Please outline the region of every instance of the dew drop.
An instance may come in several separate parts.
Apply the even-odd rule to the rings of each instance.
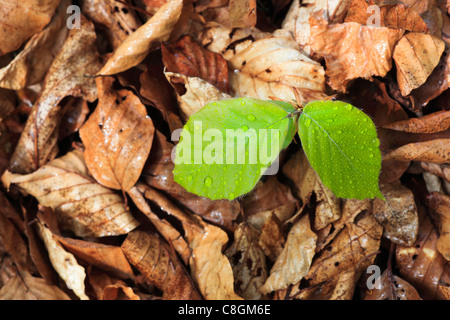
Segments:
[[[342,132],[343,131],[339,130],[335,132],[338,134],[342,134]]]
[[[204,181],[204,185],[208,187],[212,185],[212,181],[211,177],[207,176],[209,177],[206,177]]]
[[[256,118],[253,114],[249,114],[245,117],[250,121],[252,121],[256,120]]]
[[[370,158],[373,158],[374,156],[373,152],[372,154],[371,152],[369,155]]]
[[[308,127],[311,125],[311,118],[310,120],[309,118],[305,120],[305,126]]]
[[[245,101],[241,101],[241,105],[244,106],[246,105],[246,102]]]
[[[229,199],[234,199],[235,198],[235,194],[232,192],[231,191],[228,195]]]
[[[353,107],[349,104],[348,103],[345,107],[347,111],[351,111]]]
[[[192,181],[193,180],[193,176],[189,174],[186,178],[187,180],[188,181]]]
[[[242,125],[241,128],[244,132],[248,130],[250,128],[246,125]]]

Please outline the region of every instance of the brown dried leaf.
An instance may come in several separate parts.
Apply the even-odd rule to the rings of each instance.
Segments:
[[[407,120],[399,121],[385,125],[383,128],[388,129],[399,131],[414,133],[432,133],[444,131],[450,128],[450,111],[439,111],[417,118],[412,118]]]
[[[97,92],[94,80],[84,76],[95,74],[99,67],[99,59],[97,50],[95,46],[96,36],[93,24],[82,16],[80,29],[71,30],[62,48],[50,67],[44,81],[44,85],[28,119],[26,125],[10,161],[10,167],[13,172],[22,173],[29,173],[37,169],[53,158],[57,154],[58,148],[56,144],[58,137],[58,129],[61,117],[59,104],[65,96],[81,96],[85,99],[92,102],[97,98]]]
[[[11,185],[15,185],[22,191],[35,197],[41,205],[50,207],[55,211],[63,229],[70,230],[80,237],[87,236],[94,236],[98,237],[124,234],[134,229],[138,223],[124,205],[123,200],[119,195],[95,182],[89,175],[84,161],[82,152],[76,150],[61,157],[53,160],[33,173],[26,175],[14,174],[8,171],[3,174],[2,181],[5,187],[9,189]]]
[[[391,300],[395,299],[398,300],[422,300],[419,294],[415,288],[410,284],[406,281],[395,275],[392,276],[392,282],[389,278],[387,270],[386,269],[378,280],[381,288],[377,288],[373,289],[373,291],[365,293],[363,299],[366,300]]]
[[[75,239],[54,235],[66,250],[70,252],[78,258],[87,263],[107,271],[112,272],[119,277],[124,278],[133,278],[133,272],[131,267],[123,253],[120,247]]]
[[[238,0],[229,0],[229,12],[231,24],[231,28],[250,28],[255,26],[257,19],[257,7],[256,0],[244,0],[246,1]]]
[[[80,266],[73,255],[65,250],[50,230],[41,223],[37,223],[37,230],[47,249],[51,263],[59,275],[64,281],[68,288],[72,290],[81,300],[89,300],[89,298],[86,294],[84,281],[86,276],[84,267]]]
[[[183,0],[170,0],[163,5],[147,22],[126,38],[98,73],[98,75],[112,75],[126,70],[137,65],[143,61],[152,48],[169,39],[171,33],[181,14],[183,7]]]
[[[435,163],[446,163],[450,162],[450,139],[436,139],[432,140],[421,142],[407,144],[400,147],[396,149],[391,151],[384,156],[383,160],[415,161],[421,161]]]
[[[405,187],[398,181],[396,183],[380,185],[380,189],[385,198],[385,201],[377,198],[373,200],[373,215],[384,228],[383,235],[385,237],[397,244],[404,245],[412,245],[416,239],[419,225],[417,209],[412,191]]]
[[[392,66],[392,54],[395,44],[403,36],[403,31],[399,29],[392,29],[384,27],[374,28],[353,22],[329,25],[321,18],[316,14],[310,18],[311,30],[311,47],[314,52],[321,55],[325,58],[327,69],[326,73],[329,79],[328,84],[335,90],[345,92],[347,84],[352,80],[358,78],[370,79],[374,76],[384,77]]]
[[[0,42],[2,43],[2,47],[0,50],[0,55],[19,49],[24,42],[34,34],[41,31],[50,21],[54,13],[60,2],[60,0],[51,0],[47,1],[31,0],[16,2],[11,2],[7,0],[2,0],[0,3],[1,12],[0,10]]]
[[[426,203],[428,207],[429,207],[438,213],[440,225],[439,232],[439,237],[437,241],[436,247],[437,249],[447,261],[450,261],[450,197],[444,194],[437,192],[433,192],[426,196]]]
[[[234,240],[232,244],[225,252],[232,266],[234,277],[236,293],[247,300],[260,300],[264,298],[264,295],[259,290],[266,280],[268,273],[266,265],[265,256],[258,244],[258,235],[256,230],[246,223],[244,222],[237,227],[234,234]]]
[[[431,299],[450,299],[450,265],[437,250],[436,245],[437,245],[438,233],[434,228],[429,218],[426,215],[422,220],[419,229],[417,240],[412,246],[397,246],[396,253],[396,261],[400,271],[401,277],[414,286],[420,293],[422,298],[426,300]]]
[[[229,93],[228,76],[228,69],[226,60],[220,54],[207,50],[202,47],[187,34],[172,44],[165,45],[163,44],[161,48],[162,54],[162,59],[167,71],[183,75],[187,77],[197,77],[207,81],[221,91],[225,93]],[[177,84],[174,80],[172,84]]]
[[[261,232],[259,238],[258,243],[264,253],[271,261],[275,261],[276,259],[281,253],[285,244],[285,239],[280,219],[278,218],[276,214],[271,212],[270,216],[266,219],[264,224],[261,229]]]
[[[445,47],[445,42],[431,35],[422,33],[411,32],[406,34],[399,40],[394,49],[393,56],[397,70],[397,79],[402,95],[407,96],[412,90],[417,88],[424,84],[434,69],[438,64]]]
[[[133,187],[139,178],[151,149],[155,129],[152,120],[148,117],[146,109],[137,96],[127,89],[115,90],[112,87],[114,81],[113,77],[98,77],[96,81],[98,90],[99,102],[94,112],[80,130],[80,136],[85,147],[85,161],[90,173],[98,182],[107,187],[126,191]]]
[[[148,281],[164,291],[164,295],[174,298],[185,300],[195,300],[201,298],[196,289],[193,285],[186,273],[178,273],[177,270],[181,267],[180,263],[176,257],[170,250],[166,244],[162,242],[158,236],[141,231],[134,231],[129,233],[121,248],[128,259],[144,276]],[[170,283],[176,279],[176,284]]]
[[[384,5],[380,7],[380,14],[379,18],[380,26],[396,29],[401,29],[416,32],[428,32],[428,28],[427,26],[419,14],[412,8],[408,7],[400,3],[393,5]],[[373,15],[373,10],[367,9],[371,6],[375,5],[375,2],[370,0],[367,1],[363,0],[353,0],[349,8],[344,22],[356,22],[362,25],[366,25],[370,21],[374,19],[370,19]]]
[[[362,211],[355,219],[353,223],[348,223],[336,236],[330,244],[317,254],[308,273],[305,277],[312,286],[329,281],[341,273],[354,269],[357,275],[374,261],[375,256],[371,257],[370,255],[378,251],[383,229],[378,223],[372,215],[370,211]]]
[[[273,36],[254,41],[246,45],[241,43],[241,47],[235,48],[233,57],[227,58],[231,70],[234,70],[230,75],[230,86],[235,95],[240,96],[248,96],[260,99],[267,100],[271,97],[276,97],[288,101],[296,100],[292,87],[296,88],[322,92],[325,90],[325,73],[322,66],[302,53],[299,47],[290,34],[282,30],[278,32],[274,32]]]
[[[57,286],[48,284],[44,279],[32,276],[30,273],[22,271],[23,272],[18,273],[7,282],[0,290],[0,300],[70,300],[70,297]]]
[[[90,20],[94,22],[105,35],[112,47],[114,49],[118,48],[121,44],[128,36],[139,28],[141,24],[137,16],[124,4],[118,1],[110,0],[86,0],[82,2],[82,11]]]
[[[284,249],[278,257],[270,272],[270,275],[265,283],[261,288],[261,292],[266,293],[277,290],[286,288],[291,284],[299,282],[308,272],[310,268],[312,259],[315,254],[317,235],[311,231],[309,218],[306,214],[294,224],[289,232]]]

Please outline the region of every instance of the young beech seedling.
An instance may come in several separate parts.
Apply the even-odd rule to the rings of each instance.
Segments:
[[[279,153],[290,144],[298,131],[303,148],[312,167],[317,173],[325,186],[332,190],[337,197],[359,199],[378,197],[384,199],[379,189],[378,180],[381,168],[381,155],[376,130],[372,120],[362,111],[347,103],[340,101],[314,101],[309,103],[301,110],[297,110],[290,103],[279,101],[266,101],[250,98],[237,98],[209,103],[189,118],[182,131],[175,155],[174,180],[190,192],[213,200],[222,199],[234,199],[251,191],[262,176],[277,161]]]

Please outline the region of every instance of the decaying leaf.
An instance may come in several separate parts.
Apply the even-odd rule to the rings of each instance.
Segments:
[[[125,207],[123,200],[119,195],[95,182],[89,175],[83,158],[83,154],[79,151],[73,151],[63,156],[53,160],[33,173],[25,175],[16,174],[6,171],[2,177],[3,184],[8,189],[13,185],[17,186],[22,191],[35,197],[41,205],[53,208],[63,228],[71,231],[80,236],[95,236],[99,237],[123,234],[132,230],[139,224]]]
[[[2,44],[2,48],[0,50],[0,55],[3,55],[17,49],[29,38],[34,34],[41,31],[50,21],[55,11],[59,4],[60,0],[52,0],[46,1],[34,0],[15,2],[5,0],[0,2],[0,18],[1,16],[0,25],[3,25],[0,29],[0,40]]]
[[[438,213],[439,217],[440,226],[439,231],[439,237],[436,244],[437,249],[447,261],[450,261],[450,197],[444,194],[437,192],[431,192],[427,197],[427,205]]]
[[[98,73],[98,75],[112,75],[126,70],[137,65],[143,61],[153,47],[159,45],[160,42],[168,40],[173,28],[177,22],[182,12],[183,4],[183,0],[170,0],[163,5],[156,13],[156,14],[134,32],[126,38],[124,42],[115,50],[113,55]]]
[[[89,101],[94,101],[97,97],[97,92],[94,80],[84,76],[95,74],[100,66],[98,53],[95,46],[96,36],[93,24],[81,16],[81,27],[77,29],[72,29],[65,42],[49,69],[44,81],[44,85],[28,119],[22,134],[10,161],[10,167],[13,172],[22,173],[29,173],[37,169],[56,156],[58,149],[57,142],[59,125],[61,117],[59,104],[65,96],[82,96]]]
[[[245,299],[250,300],[259,300],[264,297],[259,290],[266,280],[268,273],[265,261],[265,256],[258,244],[258,235],[256,230],[246,223],[241,223],[236,229],[234,235],[234,242],[225,252],[232,266],[235,282],[236,293]]]
[[[450,139],[435,139],[432,140],[421,142],[407,144],[396,149],[391,151],[385,155],[384,160],[415,161],[421,161],[435,163],[446,163],[450,162]]]
[[[254,27],[256,23],[257,19],[257,15],[256,11],[257,9],[256,0],[244,0],[246,1],[238,0],[230,0],[229,5],[229,12],[231,24],[231,28],[247,28]]]
[[[71,253],[67,252],[48,228],[39,222],[37,225],[37,230],[47,249],[51,263],[60,276],[65,282],[68,288],[74,291],[75,294],[82,300],[89,300],[89,298],[85,292],[85,285],[84,283],[86,275],[83,267],[79,265],[75,258]]]
[[[422,300],[416,289],[410,284],[396,275],[392,275],[392,282],[389,278],[387,270],[386,269],[378,280],[380,288],[376,287],[375,286],[374,290],[365,293],[364,300]]]
[[[383,27],[375,28],[361,25],[355,22],[348,22],[340,24],[333,24],[329,25],[322,19],[316,15],[310,18],[311,28],[311,49],[325,58],[327,69],[326,74],[329,78],[328,83],[333,89],[345,92],[349,81],[358,78],[371,79],[375,76],[385,76],[392,66],[392,53],[395,45],[403,34],[402,30]]]
[[[135,185],[141,173],[151,149],[153,139],[154,129],[152,120],[148,117],[146,109],[137,96],[127,90],[112,90],[114,79],[110,77],[101,77],[96,79],[99,101],[95,111],[80,129],[80,136],[85,146],[85,161],[91,175],[100,183],[107,187],[126,191]]]
[[[309,218],[306,214],[294,224],[290,230],[283,250],[276,260],[274,265],[270,271],[269,277],[261,288],[262,293],[267,293],[281,289],[284,289],[291,284],[297,283],[308,273],[315,250],[317,237],[315,233],[311,231]]]
[[[393,58],[395,62],[397,70],[397,79],[402,95],[406,96],[413,90],[423,85],[439,62],[442,54],[445,48],[445,42],[440,39],[428,34],[412,32],[407,34],[406,34],[400,39],[395,47],[393,54]]]
[[[444,131],[450,128],[450,111],[442,111],[434,112],[432,114],[417,118],[412,118],[407,120],[399,121],[385,125],[383,128],[399,131],[414,133],[432,133],[437,132]]]
[[[373,215],[382,226],[383,224],[383,236],[389,239],[393,242],[402,245],[411,245],[415,242],[417,235],[419,223],[418,218],[418,214],[413,194],[409,189],[405,187],[399,182],[390,184],[382,185],[381,184],[380,189],[386,200],[374,199],[373,204]]]

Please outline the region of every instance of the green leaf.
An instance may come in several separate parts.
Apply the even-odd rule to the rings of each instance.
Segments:
[[[191,116],[181,132],[180,141],[176,147],[174,175],[174,180],[190,192],[213,200],[220,199],[233,199],[247,193],[252,190],[267,168],[277,159],[279,152],[291,142],[296,131],[294,118],[287,116],[295,109],[287,103],[265,101],[249,98],[238,98],[219,101],[207,104],[199,111]]]
[[[324,185],[331,189],[337,197],[344,198],[360,199],[377,197],[384,199],[379,189],[378,180],[381,168],[381,156],[376,129],[371,119],[360,110],[347,103],[339,101],[314,101],[306,105],[299,119],[299,134],[304,150],[311,165],[318,174]]]

